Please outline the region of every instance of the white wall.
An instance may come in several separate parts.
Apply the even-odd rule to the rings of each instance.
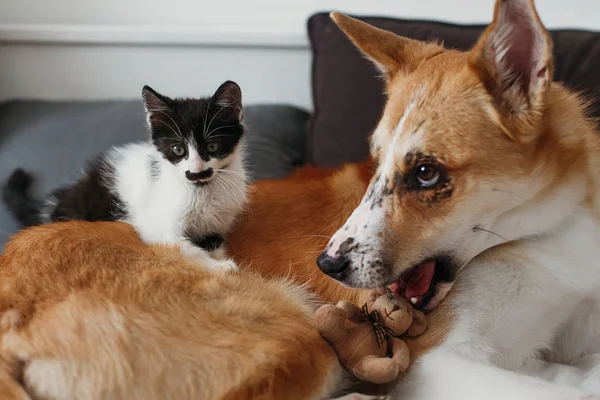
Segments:
[[[236,80],[242,86],[246,102],[285,102],[311,108],[310,77],[310,55],[305,30],[307,16],[316,11],[335,10],[364,15],[386,15],[407,18],[433,19],[462,23],[487,23],[491,17],[494,0],[233,0],[227,1],[181,0],[0,0],[0,98],[95,99],[137,97],[142,85],[147,83],[168,94],[193,95],[208,93],[226,78]],[[575,27],[600,30],[600,0],[536,0],[543,21],[551,28]]]

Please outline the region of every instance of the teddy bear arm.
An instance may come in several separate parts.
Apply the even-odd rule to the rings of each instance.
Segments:
[[[347,319],[353,322],[359,323],[360,322],[364,322],[364,317],[362,316],[361,309],[353,303],[346,301],[339,301],[336,307],[344,311]]]
[[[392,358],[384,357],[379,357],[375,355],[367,355],[357,362],[352,369],[352,371],[359,379],[377,384],[384,384],[396,379],[400,371],[397,361]]]
[[[345,325],[346,317],[346,313],[341,309],[331,304],[327,304],[319,308],[315,314],[315,320],[316,326],[322,336],[330,343],[335,346],[345,342],[348,333]]]

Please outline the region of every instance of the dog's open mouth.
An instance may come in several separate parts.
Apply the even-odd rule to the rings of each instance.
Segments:
[[[391,285],[390,289],[396,294],[403,297],[411,303],[415,308],[429,311],[438,306],[448,293],[454,280],[454,270],[449,262],[443,259],[433,259],[418,264],[403,272],[399,280]]]

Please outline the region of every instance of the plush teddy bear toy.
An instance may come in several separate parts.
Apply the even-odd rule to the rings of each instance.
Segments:
[[[398,336],[405,334],[412,336],[418,336],[426,330],[426,318],[420,311],[414,310],[410,304],[402,297],[394,296],[389,290],[378,290],[371,293],[370,300],[360,308],[354,304],[346,301],[341,301],[336,305],[328,304],[319,308],[315,315],[315,323],[322,336],[330,343],[336,352],[341,363],[345,368],[360,379],[378,384],[387,383],[397,378],[399,374],[408,368],[410,359],[408,346]]]
[[[388,288],[383,289],[378,289],[371,292],[367,306],[370,312],[377,311],[382,323],[393,331],[410,337],[419,336],[424,333],[427,327],[427,321],[425,315],[420,311],[415,309],[402,297],[394,295]]]

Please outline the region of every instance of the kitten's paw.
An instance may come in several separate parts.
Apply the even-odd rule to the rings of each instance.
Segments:
[[[225,261],[227,257],[224,247],[225,246],[222,246],[217,249],[214,250],[209,253],[212,258],[216,260],[220,260]]]
[[[239,270],[237,265],[233,260],[229,259],[224,259],[226,260],[213,260],[208,264],[208,268],[214,270],[231,271],[235,271]]]

